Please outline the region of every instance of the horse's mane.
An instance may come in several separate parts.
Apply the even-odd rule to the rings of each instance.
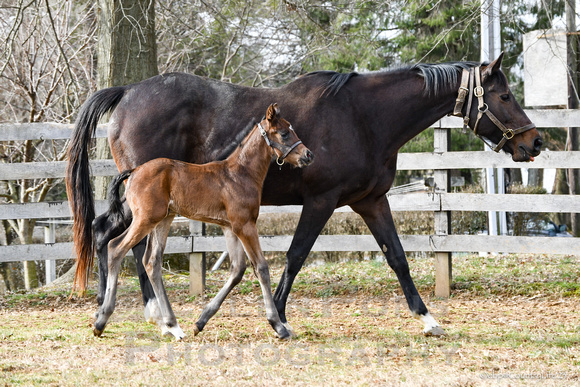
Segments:
[[[463,69],[469,69],[478,66],[480,62],[447,62],[449,63],[435,64],[427,64],[419,63],[408,67],[407,69],[413,71],[417,71],[424,80],[425,82],[425,93],[429,95],[433,94],[436,96],[441,92],[448,90],[450,85],[456,85],[459,75]]]
[[[429,64],[419,63],[414,65],[383,71],[381,73],[386,73],[398,71],[411,71],[416,72],[425,80],[425,93],[429,95],[436,95],[448,89],[450,85],[455,85],[458,81],[458,77],[463,69],[470,69],[481,64],[478,62],[465,61],[463,62],[450,62],[438,64]],[[360,74],[355,72],[345,73],[340,73],[332,71],[316,71],[306,74],[305,76],[325,75],[330,76],[330,80],[325,84],[321,96],[335,96],[348,81],[355,76]]]
[[[323,70],[319,71],[315,71],[307,74],[304,76],[328,75],[332,78],[326,83],[325,87],[322,91],[321,96],[335,96],[346,83],[353,77],[359,75],[359,74],[355,72],[347,73],[340,73],[332,71]]]

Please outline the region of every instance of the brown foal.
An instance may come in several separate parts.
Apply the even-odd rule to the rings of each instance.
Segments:
[[[117,176],[111,184],[109,198],[112,209],[118,213],[123,210],[118,188],[128,178],[125,195],[133,216],[132,222],[125,232],[108,243],[108,279],[104,301],[96,315],[94,334],[100,337],[110,316],[114,312],[118,276],[121,262],[127,252],[149,234],[148,242],[143,263],[159,303],[161,318],[162,334],[171,334],[178,340],[186,336],[179,326],[171,307],[164,288],[161,271],[163,253],[170,225],[176,214],[196,220],[218,224],[224,229],[229,256],[242,258],[231,262],[230,276],[225,285],[204,310],[194,329],[196,335],[202,330],[207,322],[218,310],[227,295],[241,280],[246,267],[244,254],[234,253],[244,250],[250,261],[261,286],[268,321],[280,338],[288,338],[290,334],[281,322],[272,297],[268,264],[260,247],[256,225],[260,207],[262,187],[272,158],[276,156],[279,166],[286,161],[299,168],[309,165],[313,159],[312,153],[299,139],[288,121],[279,116],[277,104],[268,106],[265,118],[253,128],[240,145],[227,159],[200,165],[162,158],[152,160],[130,171],[126,171]]]

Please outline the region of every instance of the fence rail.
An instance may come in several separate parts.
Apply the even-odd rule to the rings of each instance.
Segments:
[[[560,195],[502,195],[451,193],[438,189],[431,192],[389,195],[389,201],[393,211],[427,211],[442,215],[439,219],[444,219],[447,211],[490,211],[580,213],[580,196]],[[419,251],[440,253],[492,251],[514,253],[576,254],[580,249],[580,238],[558,238],[474,235],[448,235],[436,225],[436,235],[402,235],[401,240],[406,251]],[[399,155],[397,165],[399,170],[436,170],[440,179],[445,179],[447,169],[504,168],[580,168],[580,152],[545,151],[532,163],[514,163],[507,154],[490,152],[441,152],[405,153]],[[47,244],[0,246],[0,262],[65,259],[73,257],[73,243],[51,243]],[[0,141],[41,140],[62,140],[70,138],[73,125],[47,124],[0,124]],[[71,218],[68,202],[52,202],[0,205],[0,219],[38,219]],[[66,162],[36,162],[32,163],[0,163],[0,180],[8,180],[42,178],[62,178],[65,174]],[[323,235],[317,239],[312,251],[380,251],[371,235]],[[197,253],[226,250],[224,237],[190,236],[186,237],[169,237],[165,253],[190,253],[199,257]],[[580,119],[580,110],[525,110],[539,128],[578,126]],[[260,241],[264,251],[287,251],[293,236],[261,236]],[[446,117],[434,124],[437,138],[444,142],[448,129],[461,127],[463,121],[456,117]],[[118,173],[113,160],[92,160],[91,168],[93,176],[109,176]],[[302,206],[264,207],[260,213],[299,213]],[[106,211],[106,201],[96,201],[97,214]],[[106,137],[106,125],[101,125],[97,128],[96,137]],[[448,289],[449,281],[444,278],[445,274],[437,273],[439,283]],[[351,211],[343,207],[335,211]]]

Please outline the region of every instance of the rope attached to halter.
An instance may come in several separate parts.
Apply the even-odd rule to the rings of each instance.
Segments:
[[[496,152],[500,151],[508,140],[512,139],[516,135],[537,127],[533,123],[514,129],[507,128],[503,123],[499,121],[495,115],[491,113],[488,106],[484,101],[484,90],[481,84],[481,65],[468,70],[463,68],[461,83],[458,91],[458,95],[453,113],[454,116],[463,116],[463,129],[467,130],[470,118],[469,116],[471,109],[474,94],[478,99],[478,111],[475,123],[473,127],[474,134],[481,138],[486,144]],[[500,142],[494,147],[485,139],[477,133],[479,123],[484,114],[503,132],[503,136]],[[462,112],[466,97],[468,97],[468,102],[465,117]]]
[[[281,156],[276,153],[277,155],[276,163],[281,167],[284,163],[284,159],[299,145],[303,142],[299,140],[290,146],[272,141],[269,139],[267,133],[262,126],[261,122],[257,124],[260,131],[260,133],[266,142],[268,146],[272,147],[272,148],[281,152]],[[293,132],[295,131],[290,124],[289,129]]]

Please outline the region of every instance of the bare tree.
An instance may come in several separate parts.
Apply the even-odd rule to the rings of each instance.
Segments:
[[[0,7],[0,39],[3,43],[0,59],[0,97],[5,103],[0,106],[0,120],[12,122],[69,122],[91,85],[92,61],[91,44],[93,40],[93,7],[88,1],[83,3],[64,1],[19,0],[12,5]],[[48,144],[42,141],[29,140],[8,142],[0,145],[0,152],[3,162],[63,161],[65,147],[57,142]],[[5,202],[22,203],[43,201],[59,180],[45,178],[2,182],[0,193]],[[11,230],[16,233],[21,244],[31,243],[36,220],[21,219],[8,221]],[[29,261],[24,263],[25,288],[38,287],[35,262]]]

